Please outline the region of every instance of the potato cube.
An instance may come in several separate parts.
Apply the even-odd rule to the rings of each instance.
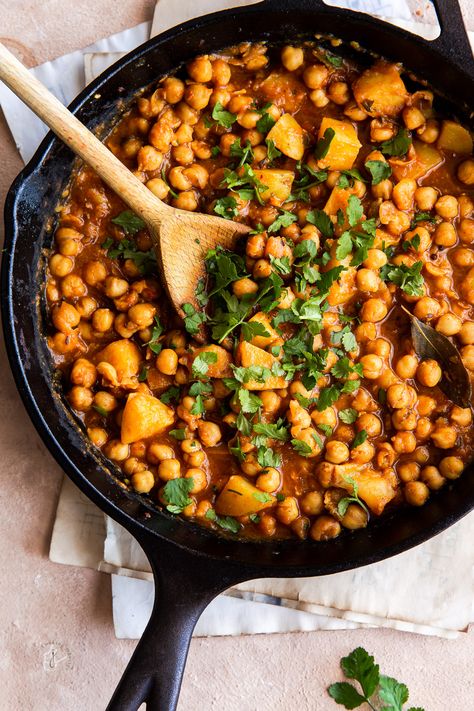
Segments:
[[[276,504],[275,496],[263,492],[253,485],[246,479],[239,475],[232,475],[219,495],[216,501],[215,508],[217,514],[227,516],[244,516],[257,513]]]
[[[137,345],[128,339],[123,339],[111,343],[96,355],[95,359],[97,363],[105,362],[113,366],[116,372],[118,381],[121,382],[137,375],[139,371],[142,359],[140,351]]]
[[[379,471],[375,470],[368,466],[362,467],[357,464],[347,463],[349,464],[334,465],[330,475],[325,477],[325,481],[321,482],[325,487],[338,487],[344,489],[351,495],[355,492],[352,480],[356,482],[360,499],[366,503],[373,514],[380,515],[385,507],[394,497],[396,492],[393,487],[389,477],[385,476]]]
[[[202,346],[194,351],[191,357],[190,368],[197,356],[205,352],[211,352],[216,354],[217,358],[216,362],[208,364],[208,368],[205,375],[211,378],[223,378],[232,376],[232,371],[230,367],[232,360],[231,354],[222,347],[214,344],[208,344],[210,345]]]
[[[423,176],[442,162],[443,158],[439,151],[433,145],[414,140],[413,144],[415,156],[412,160],[405,161],[395,158],[388,159],[390,164],[394,178],[399,181],[404,178],[417,179]]]
[[[160,434],[172,426],[175,420],[175,415],[173,410],[164,404],[158,399],[145,393],[137,392],[129,395],[122,415],[121,430],[121,441],[125,444],[129,444],[150,437]]]
[[[264,312],[259,312],[249,319],[249,323],[261,323],[269,335],[267,336],[256,335],[248,342],[253,345],[263,349],[267,348],[272,343],[279,338],[279,333],[272,327],[270,319]]]
[[[291,192],[292,185],[294,178],[294,171],[284,170],[260,169],[262,170],[254,170],[255,176],[267,189],[261,189],[259,193],[262,200],[266,202],[271,202],[275,204],[281,204],[287,200]]]
[[[442,124],[441,132],[437,142],[438,148],[450,151],[459,154],[471,154],[473,150],[473,141],[471,135],[468,130],[456,122],[448,120],[444,120]]]
[[[287,156],[296,160],[300,160],[303,156],[305,148],[304,139],[304,131],[292,115],[287,112],[281,116],[268,133],[266,139],[273,141],[277,149]]]
[[[324,117],[321,122],[318,137],[323,138],[326,130],[330,128],[334,130],[335,134],[331,140],[327,154],[324,158],[319,159],[318,166],[323,169],[328,168],[335,170],[348,170],[352,168],[362,145],[358,139],[356,130],[350,122]]]
[[[278,362],[278,359],[268,352],[245,341],[242,341],[237,348],[236,357],[241,366],[246,367],[258,366],[270,369]],[[254,379],[244,384],[244,388],[248,390],[264,390],[281,389],[287,387],[287,382],[283,376],[269,375],[264,382]]]
[[[372,117],[396,117],[404,108],[407,97],[407,91],[397,66],[385,61],[379,61],[361,74],[352,87],[357,104]]]

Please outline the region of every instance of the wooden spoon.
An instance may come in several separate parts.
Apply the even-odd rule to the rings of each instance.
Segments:
[[[198,280],[205,275],[204,257],[208,251],[219,245],[227,249],[233,249],[239,237],[249,232],[250,227],[221,218],[174,208],[161,201],[143,184],[66,108],[0,43],[0,79],[49,126],[60,139],[89,165],[130,208],[143,219],[153,241],[159,267],[172,304],[179,314],[183,317],[182,304],[191,302],[196,309],[200,308],[196,301],[195,292]]]

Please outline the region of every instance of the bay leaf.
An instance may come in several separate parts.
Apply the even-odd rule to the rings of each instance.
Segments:
[[[438,362],[442,370],[443,375],[439,387],[453,403],[463,408],[472,407],[472,391],[470,377],[468,372],[462,361],[459,351],[449,338],[423,322],[413,315],[409,310],[403,306],[401,307],[411,319],[411,332],[414,350],[421,359],[432,359]]]

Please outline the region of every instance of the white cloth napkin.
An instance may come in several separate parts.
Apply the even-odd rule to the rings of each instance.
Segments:
[[[199,621],[195,634],[203,636],[322,629],[337,629],[364,626],[384,626],[452,638],[465,629],[474,617],[472,610],[473,592],[472,575],[474,556],[469,545],[474,533],[474,516],[470,515],[446,532],[414,550],[370,567],[332,576],[294,580],[265,580],[253,581],[233,588],[214,600]],[[50,557],[54,562],[95,568],[112,574],[113,612],[116,635],[122,638],[136,638],[140,636],[151,612],[153,589],[148,561],[133,538],[120,526],[104,515],[65,478],[62,489],[51,542]],[[71,53],[31,70],[65,103],[69,103],[83,86],[123,55],[148,38],[150,23],[143,24],[98,42],[83,50]],[[25,161],[31,157],[46,131],[45,126],[5,87],[0,84],[0,102],[20,152]],[[199,5],[193,0],[158,0],[151,32],[155,34],[190,18],[223,8],[252,4],[256,0],[200,0]],[[382,0],[332,0],[330,4],[346,6],[375,14],[425,36],[432,36],[433,26],[413,23],[408,6],[404,0],[389,2]]]

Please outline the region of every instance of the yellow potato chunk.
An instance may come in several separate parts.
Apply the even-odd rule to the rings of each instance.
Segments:
[[[372,117],[396,117],[404,108],[407,97],[407,91],[397,66],[384,61],[379,61],[361,74],[352,87],[357,104]]]
[[[216,500],[215,509],[218,515],[233,516],[244,516],[256,513],[274,505],[276,501],[275,496],[264,493],[243,477],[239,475],[232,475]]]
[[[254,170],[255,176],[267,188],[260,191],[260,196],[263,201],[277,204],[281,204],[287,200],[291,192],[292,185],[294,178],[294,171],[284,170],[260,169],[262,170]]]
[[[404,178],[417,179],[425,175],[431,170],[442,163],[443,158],[439,151],[431,144],[427,144],[420,141],[414,140],[413,145],[415,152],[415,156],[412,160],[404,161],[394,158],[389,160],[394,178],[399,181]]]
[[[205,377],[216,378],[232,377],[232,371],[230,367],[232,360],[231,354],[222,347],[214,344],[208,344],[210,345],[202,346],[194,351],[191,358],[191,366],[197,356],[205,352],[211,352],[216,354],[217,358],[216,362],[208,364],[208,368]]]
[[[268,352],[245,341],[242,341],[237,348],[236,355],[237,361],[244,367],[259,366],[270,369],[278,362],[278,359]],[[270,375],[263,383],[256,380],[251,380],[243,385],[246,390],[264,390],[281,389],[286,387],[287,381],[281,376]]]
[[[123,412],[121,426],[121,441],[125,444],[129,444],[150,437],[160,434],[173,425],[175,418],[174,411],[159,400],[151,395],[139,392],[129,395]]]
[[[324,207],[324,211],[329,215],[336,215],[340,209],[345,214],[347,209],[349,198],[352,192],[351,190],[342,188],[335,186],[332,190],[325,206]]]
[[[342,271],[338,280],[331,285],[327,299],[330,306],[334,306],[344,304],[346,303],[357,294],[356,277],[357,268],[348,266]]]
[[[468,130],[456,122],[448,120],[443,120],[442,127],[437,143],[438,148],[450,151],[454,153],[463,154],[471,154],[473,150],[473,141],[471,135]]]
[[[97,363],[106,362],[113,366],[116,372],[118,381],[120,382],[129,379],[138,374],[142,358],[138,346],[128,339],[123,339],[111,343],[98,353],[95,358]]]
[[[348,170],[352,168],[361,146],[356,130],[350,122],[324,117],[321,122],[318,137],[323,138],[326,130],[330,128],[334,130],[335,134],[329,146],[328,152],[324,158],[319,159],[318,164],[319,168],[330,168],[334,170]]]
[[[389,478],[385,476],[379,471],[375,470],[370,467],[362,467],[357,464],[348,463],[334,466],[330,479],[331,480],[323,483],[328,486],[334,486],[345,489],[349,494],[353,494],[353,485],[348,479],[354,480],[358,487],[358,494],[361,500],[365,502],[373,514],[380,515],[383,511],[385,507],[394,497],[396,492]]]
[[[253,345],[263,349],[267,348],[272,343],[279,338],[278,332],[274,329],[268,316],[263,312],[259,312],[249,319],[249,323],[261,323],[269,335],[267,336],[255,336],[248,342]]]
[[[284,113],[278,120],[271,129],[267,135],[267,140],[273,141],[277,149],[287,156],[296,160],[300,160],[303,156],[305,148],[304,141],[304,131],[292,115],[288,113]]]

